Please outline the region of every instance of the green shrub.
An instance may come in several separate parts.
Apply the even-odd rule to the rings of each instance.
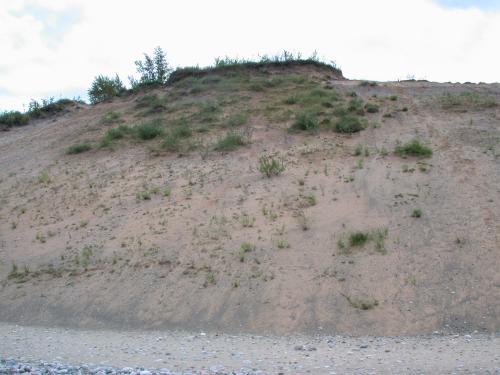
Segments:
[[[107,77],[100,75],[94,79],[91,87],[88,91],[89,99],[92,104],[98,103],[116,96],[119,96],[126,90],[117,74],[114,78]]]
[[[335,130],[340,133],[353,133],[358,132],[364,129],[365,128],[364,124],[358,117],[350,116],[346,115],[348,116],[343,116],[339,119],[335,125]]]
[[[88,143],[79,143],[81,144],[76,144],[69,147],[66,151],[67,154],[77,154],[82,153],[88,151],[92,149],[92,146]]]
[[[311,132],[317,130],[319,126],[317,119],[315,116],[308,112],[301,112],[297,114],[294,122],[290,128],[290,130],[295,131],[309,131]]]
[[[400,156],[409,156],[426,157],[430,157],[433,153],[431,149],[422,144],[421,144],[419,140],[414,140],[403,145],[397,145],[394,152]]]
[[[143,123],[135,126],[133,129],[138,138],[142,140],[150,140],[155,138],[164,134],[164,130],[161,126],[161,121],[157,119],[152,121]]]
[[[37,118],[49,116],[57,113],[63,111],[65,107],[74,102],[69,99],[62,99],[55,101],[53,97],[48,98],[50,99],[42,99],[42,102],[40,103],[35,100],[31,100],[28,107],[27,115],[31,118]]]
[[[18,111],[7,111],[0,114],[0,125],[4,125],[8,127],[26,125],[29,121],[29,116]]]
[[[236,149],[241,146],[247,145],[247,139],[243,134],[235,132],[229,132],[223,137],[218,140],[216,144],[214,149],[217,151],[232,151]]]
[[[379,106],[377,104],[371,103],[367,103],[365,106],[365,108],[366,112],[371,113],[375,113],[379,112]]]
[[[269,178],[275,176],[280,175],[285,169],[284,163],[282,159],[279,160],[272,157],[266,156],[261,156],[259,160],[259,171],[265,176]]]

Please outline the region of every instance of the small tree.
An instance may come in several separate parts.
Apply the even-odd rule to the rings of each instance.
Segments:
[[[118,75],[117,74],[114,78],[110,78],[105,76],[99,75],[94,80],[91,87],[88,92],[89,98],[91,103],[94,104],[112,98],[112,97],[121,95],[125,89],[123,84]]]
[[[143,86],[159,84],[165,84],[172,69],[169,66],[164,51],[159,47],[155,47],[152,57],[145,53],[144,54],[144,61],[135,61],[137,72],[141,75],[138,81],[133,76],[129,77],[130,83],[133,89]]]

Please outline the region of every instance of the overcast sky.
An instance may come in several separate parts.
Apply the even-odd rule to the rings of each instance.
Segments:
[[[0,110],[20,109],[33,98],[86,96],[86,92],[96,74],[113,75],[117,72],[125,83],[127,76],[135,72],[134,61],[141,58],[143,52],[151,52],[156,45],[162,46],[172,66],[211,64],[216,56],[251,58],[263,54],[276,54],[284,49],[308,55],[315,50],[327,60],[334,60],[349,79],[391,80],[404,79],[408,76],[436,81],[500,82],[500,0],[256,0],[250,1],[228,0],[142,0],[138,1],[110,0],[0,0]]]

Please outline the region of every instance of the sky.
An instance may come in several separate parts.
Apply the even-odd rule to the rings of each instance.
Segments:
[[[229,0],[143,0],[139,1],[111,0],[0,0],[0,110],[23,110],[31,99],[74,97],[86,98],[86,92],[96,75],[119,75],[126,84],[128,76],[135,73],[134,61],[142,58],[142,52],[151,53],[156,46],[162,46],[172,67],[211,64],[217,56],[249,58],[280,53],[284,50],[301,53],[306,56],[315,51],[326,61],[335,61],[347,78],[385,81],[412,78],[443,82],[500,82],[500,51],[498,44],[500,33],[500,0],[255,0],[251,1]]]

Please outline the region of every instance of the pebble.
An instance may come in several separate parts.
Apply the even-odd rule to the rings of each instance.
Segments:
[[[210,367],[209,371],[185,372],[173,372],[168,369],[150,369],[126,367],[118,368],[97,366],[92,364],[83,364],[79,366],[73,366],[67,365],[57,362],[24,363],[11,358],[0,359],[0,375],[28,374],[33,375],[61,375],[65,374],[72,375],[143,375],[266,375],[264,371],[243,369],[237,372],[226,372],[223,365],[217,365]]]

